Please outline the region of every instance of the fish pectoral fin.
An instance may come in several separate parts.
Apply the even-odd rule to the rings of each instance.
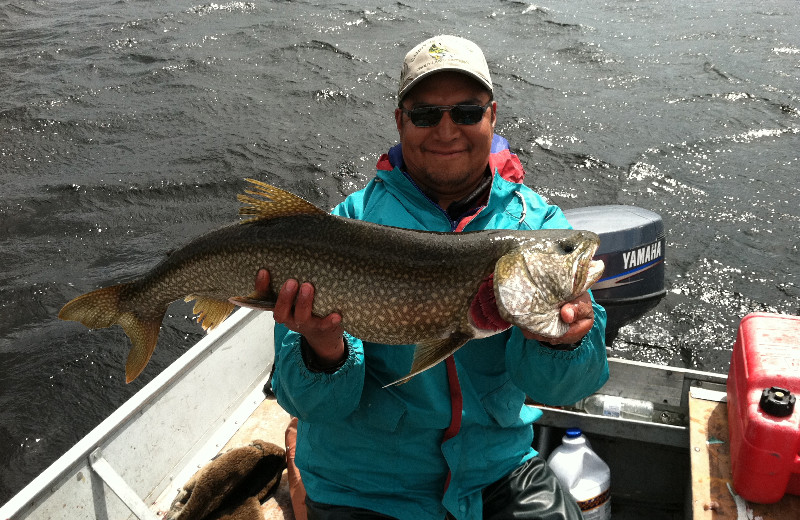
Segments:
[[[275,301],[271,299],[267,300],[258,297],[258,293],[254,293],[245,297],[238,296],[229,298],[229,301],[236,306],[254,309],[264,311],[273,311],[275,306]]]
[[[245,194],[238,195],[237,199],[244,204],[239,211],[239,215],[252,215],[253,217],[246,222],[257,220],[266,220],[279,217],[297,215],[312,215],[316,214],[328,215],[328,213],[302,198],[296,195],[260,181],[248,178],[247,181],[252,184],[252,189],[245,190]]]
[[[195,295],[190,295],[185,298],[185,301],[197,300],[193,308],[193,312],[197,317],[197,322],[207,331],[213,329],[225,320],[233,311],[236,307],[235,303],[225,300],[220,300],[212,298]]]
[[[405,383],[416,375],[432,367],[445,359],[454,353],[468,341],[473,338],[473,335],[457,331],[446,338],[420,342],[416,347],[410,371],[406,376],[385,386],[386,387]]]

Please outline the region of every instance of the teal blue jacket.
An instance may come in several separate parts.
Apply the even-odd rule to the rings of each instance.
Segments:
[[[447,510],[458,519],[482,519],[481,490],[534,456],[532,423],[542,415],[539,409],[525,405],[526,394],[536,401],[553,405],[571,404],[597,390],[609,378],[604,339],[606,317],[604,309],[595,303],[595,324],[576,351],[555,351],[523,336],[516,327],[487,338],[471,341],[454,354],[458,383],[450,384],[444,362],[400,385],[382,389],[383,382],[396,380],[407,374],[415,347],[368,343],[346,334],[349,355],[343,366],[331,374],[309,371],[302,358],[299,335],[279,325],[275,328],[276,354],[273,388],[281,406],[299,420],[296,460],[309,497],[318,502],[370,509],[405,520],[442,520]],[[562,212],[518,181],[522,170],[515,156],[507,151],[489,163],[495,173],[488,202],[475,213],[454,223],[440,207],[429,200],[385,154],[378,166],[377,176],[362,190],[353,194],[334,209],[333,214],[392,226],[435,231],[498,229],[570,228]],[[443,442],[444,433],[451,423],[451,403],[462,401],[460,423],[456,434]]]

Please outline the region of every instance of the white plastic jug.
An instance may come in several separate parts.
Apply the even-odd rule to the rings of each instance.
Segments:
[[[574,497],[581,509],[584,520],[609,520],[611,516],[610,483],[610,470],[608,466],[591,448],[579,428],[569,428],[562,440],[562,444],[552,452],[547,461],[550,467],[556,475],[564,488]]]

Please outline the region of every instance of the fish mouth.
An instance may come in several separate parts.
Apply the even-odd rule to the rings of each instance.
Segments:
[[[576,264],[577,266],[574,278],[573,287],[573,297],[589,289],[602,275],[604,271],[604,262],[601,260],[592,260],[598,248],[599,244],[590,242],[585,245],[580,252]]]

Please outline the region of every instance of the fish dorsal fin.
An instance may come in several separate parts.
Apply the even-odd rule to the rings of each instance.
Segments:
[[[244,222],[250,222],[256,220],[266,220],[279,217],[301,215],[328,214],[305,199],[291,193],[257,180],[245,179],[253,185],[252,189],[245,190],[245,194],[238,194],[237,199],[244,204],[239,211],[239,215],[252,215],[253,217]]]

